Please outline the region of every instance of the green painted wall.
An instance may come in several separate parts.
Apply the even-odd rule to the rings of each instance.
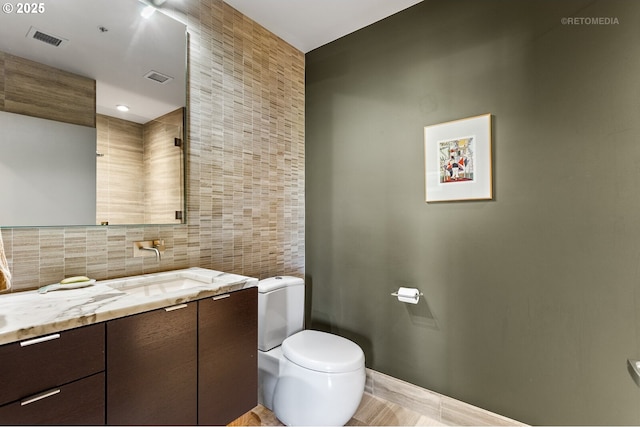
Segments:
[[[640,424],[640,391],[627,373],[626,358],[640,358],[640,33],[640,0],[426,0],[414,7],[311,52],[306,57],[306,269],[309,289],[310,325],[352,338],[363,347],[370,368],[530,424]],[[494,201],[425,204],[423,126],[486,113],[494,115]],[[400,303],[389,295],[400,286],[418,287],[426,296],[417,306]],[[563,25],[562,17],[616,18],[612,25]]]

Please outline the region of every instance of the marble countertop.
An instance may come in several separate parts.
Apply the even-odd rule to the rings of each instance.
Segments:
[[[117,318],[218,295],[246,288],[258,286],[258,279],[201,268],[190,268],[123,278],[98,281],[93,285],[82,288],[57,290],[44,293],[29,291],[14,293],[0,296],[0,345],[106,321]],[[187,283],[180,286],[175,283]]]

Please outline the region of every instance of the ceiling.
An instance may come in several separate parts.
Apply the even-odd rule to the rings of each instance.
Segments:
[[[0,50],[21,57],[96,80],[96,108],[98,113],[117,117],[136,122],[143,123],[185,105],[186,29],[185,25],[161,13],[155,13],[146,20],[139,14],[146,5],[134,0],[44,0],[42,4],[45,9],[43,13],[36,14],[0,13]],[[33,38],[31,28],[64,40],[59,46],[53,46]],[[160,84],[145,77],[151,70],[173,78],[164,84]],[[121,113],[115,109],[117,103],[130,106],[129,113]]]
[[[281,38],[304,53],[310,51],[421,2],[423,0],[223,0],[228,4]]]
[[[140,18],[141,2],[129,0],[44,0],[45,13],[37,14],[0,13],[0,50],[97,80],[97,112],[142,123],[183,105],[185,100],[185,26],[157,12],[149,21]],[[416,4],[423,0],[223,0],[228,4],[304,53],[310,51]],[[31,27],[68,41],[59,48],[54,48],[27,37]],[[159,85],[142,78],[151,69],[176,78],[168,84]],[[127,114],[115,110],[115,104],[127,104],[132,108]],[[122,55],[118,61],[107,56],[105,52],[116,52]],[[106,27],[110,31],[100,32],[99,27]]]

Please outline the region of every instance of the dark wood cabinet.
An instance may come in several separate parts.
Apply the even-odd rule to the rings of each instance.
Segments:
[[[140,425],[193,425],[197,423],[197,301],[122,318],[107,322],[107,405],[107,425],[135,424]]]
[[[102,372],[91,376],[66,384],[0,407],[0,423],[6,425],[105,425],[105,376]]]
[[[0,425],[197,425],[225,425],[257,406],[257,288],[253,287],[210,298],[134,315],[20,342],[0,346]]]
[[[0,346],[0,424],[64,424],[96,425],[105,423],[104,393],[105,345],[105,324],[97,324]]]
[[[199,339],[198,352],[199,365],[198,380],[198,423],[202,425],[225,425],[256,406],[257,400],[257,287],[243,290],[199,301],[198,326]]]

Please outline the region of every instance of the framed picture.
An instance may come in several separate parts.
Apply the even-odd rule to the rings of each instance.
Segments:
[[[492,181],[491,114],[477,116],[424,127],[425,143],[425,164],[426,202],[435,202],[469,200],[491,200],[493,188]]]

